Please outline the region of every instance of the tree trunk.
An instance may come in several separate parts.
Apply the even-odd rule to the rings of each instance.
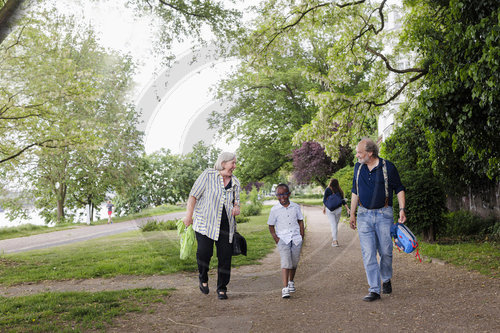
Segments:
[[[435,230],[436,230],[433,224],[432,223],[429,227],[424,229],[423,232],[423,240],[427,242],[434,242],[435,240]]]
[[[57,222],[59,223],[63,221],[65,216],[64,213],[64,207],[66,192],[67,187],[66,184],[61,184],[59,187],[58,191],[57,200]]]
[[[19,16],[20,6],[25,0],[8,0],[5,4],[0,10],[0,44],[7,37],[18,16]]]

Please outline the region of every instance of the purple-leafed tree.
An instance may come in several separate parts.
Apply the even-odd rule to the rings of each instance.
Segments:
[[[349,147],[340,147],[340,155],[337,162],[332,162],[331,158],[326,155],[324,149],[319,143],[312,141],[303,142],[301,147],[293,151],[293,175],[298,184],[308,184],[315,183],[324,187],[328,185],[329,178],[337,171],[344,167],[347,163],[353,159],[352,149]]]
[[[260,188],[265,184],[262,182],[250,182],[244,187],[244,191],[245,189],[246,193],[249,193],[254,187],[258,190],[256,191],[260,191]]]

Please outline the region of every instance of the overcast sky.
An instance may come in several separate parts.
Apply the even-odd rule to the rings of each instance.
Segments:
[[[154,31],[161,28],[161,21],[155,19],[151,16],[137,17],[133,11],[124,6],[125,1],[119,0],[85,1],[75,0],[57,0],[56,6],[61,12],[74,15],[93,26],[103,46],[131,54],[138,64],[137,74],[135,80],[137,84],[134,95],[135,103],[151,86],[152,82],[166,69],[161,66],[161,58],[154,55],[153,46],[155,39]],[[195,130],[189,128],[197,116],[203,113],[205,106],[214,104],[213,95],[209,90],[215,85],[218,80],[226,75],[235,61],[220,62],[194,70],[185,67],[185,77],[162,97],[161,105],[153,114],[153,121],[148,128],[145,138],[145,148],[148,153],[164,148],[169,149],[174,153],[179,153],[183,151],[182,143],[187,141],[181,138],[187,133],[197,133],[201,135],[200,139],[210,141],[212,134],[198,122]],[[181,43],[174,43],[171,50],[173,54],[178,55],[189,53],[193,42],[188,40]],[[236,150],[237,143],[227,144],[223,141],[215,144],[224,150]]]

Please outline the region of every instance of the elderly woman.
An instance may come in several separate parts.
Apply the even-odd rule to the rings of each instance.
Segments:
[[[213,254],[214,241],[217,249],[218,267],[217,293],[218,299],[227,299],[227,285],[230,280],[233,235],[236,228],[235,216],[240,214],[239,201],[240,181],[232,174],[236,167],[236,154],[223,151],[219,156],[213,168],[206,169],[198,178],[192,188],[187,204],[187,213],[183,223],[187,226],[193,224],[198,245],[197,252],[197,260],[199,272],[199,288],[203,294],[209,294],[208,279],[208,274],[210,261]]]

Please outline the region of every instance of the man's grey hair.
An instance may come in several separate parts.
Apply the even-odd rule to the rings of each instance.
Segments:
[[[214,168],[219,171],[223,170],[223,168],[222,163],[234,160],[236,158],[236,154],[235,153],[227,152],[223,152],[218,156],[217,160],[214,165]]]
[[[373,157],[378,157],[379,152],[379,148],[378,146],[372,139],[365,137],[360,141],[365,143],[365,148],[366,152],[371,152]]]

